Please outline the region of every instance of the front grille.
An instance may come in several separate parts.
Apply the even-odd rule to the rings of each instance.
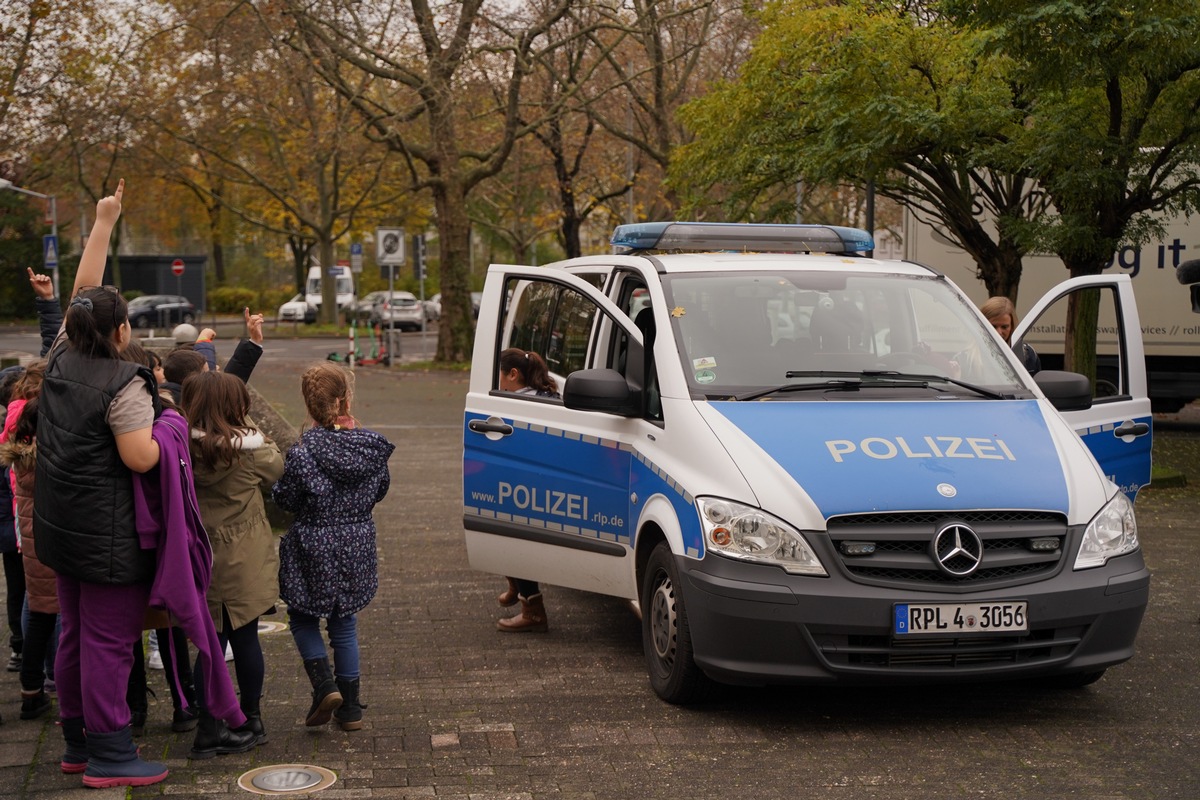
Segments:
[[[815,639],[824,658],[833,666],[874,668],[895,671],[941,669],[949,671],[984,666],[1027,665],[1068,658],[1086,634],[1086,625],[1068,628],[1037,630],[1021,635],[1005,636],[911,639],[896,640],[888,636],[836,635],[816,635]]]
[[[1004,586],[1040,579],[1059,570],[1070,544],[1071,531],[1062,515],[1042,512],[988,510],[956,513],[922,512],[859,514],[831,518],[827,523],[828,537],[847,575],[852,579],[864,583],[900,587],[967,591],[986,586]],[[932,543],[938,531],[950,524],[966,525],[978,535],[983,547],[978,567],[967,576],[952,575],[940,568],[932,553]],[[872,544],[873,550],[868,555],[848,555],[843,552],[843,543]],[[1041,543],[1057,540],[1057,547],[1049,550],[1035,550],[1032,545],[1035,540]]]

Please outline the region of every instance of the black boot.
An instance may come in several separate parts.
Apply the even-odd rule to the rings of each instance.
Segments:
[[[195,738],[189,756],[193,759],[205,759],[220,755],[242,753],[254,748],[256,744],[256,736],[251,732],[244,729],[244,725],[235,730],[229,729],[225,722],[214,718],[204,710],[201,709]]]
[[[29,720],[36,719],[51,710],[52,702],[43,689],[29,692],[22,690],[22,704],[20,714],[21,720]]]
[[[62,719],[62,730],[65,743],[65,750],[60,763],[61,772],[68,774],[76,774],[84,772],[87,766],[88,758],[88,752],[83,717],[78,717]]]
[[[126,701],[131,713],[130,724],[133,736],[138,737],[143,736],[148,714],[148,694],[153,694],[147,684],[144,662],[144,653],[139,639],[133,646],[134,661],[130,673],[127,688]]]
[[[304,666],[313,687],[313,700],[305,721],[306,726],[318,726],[328,723],[334,710],[340,707],[343,701],[332,673],[328,658],[304,660]]]
[[[239,732],[248,731],[254,734],[256,746],[268,743],[268,736],[261,718],[261,712],[256,702],[253,707],[249,708],[243,707],[242,709],[247,718],[247,722],[233,730]]]
[[[361,704],[359,699],[360,685],[360,678],[346,679],[339,678],[335,681],[342,696],[342,705],[334,712],[333,716],[342,730],[351,731],[362,729],[362,711],[365,705]]]

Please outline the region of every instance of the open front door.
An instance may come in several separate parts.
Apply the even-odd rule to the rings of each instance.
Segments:
[[[1053,288],[1035,304],[1013,335],[1013,341],[1027,343],[1037,351],[1043,369],[1065,369],[1082,372],[1067,353],[1068,305],[1073,294],[1078,304],[1094,310],[1096,375],[1092,382],[1093,402],[1089,409],[1061,413],[1087,445],[1107,475],[1133,499],[1140,488],[1150,482],[1152,423],[1141,328],[1131,280],[1125,275],[1103,275],[1071,279]]]

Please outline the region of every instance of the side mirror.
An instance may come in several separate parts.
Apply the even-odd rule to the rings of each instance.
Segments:
[[[563,392],[563,402],[565,407],[577,410],[596,411],[629,417],[640,416],[642,412],[641,392],[631,387],[623,376],[614,369],[598,369],[578,370],[567,376]]]
[[[1092,392],[1090,383],[1086,376],[1072,372],[1053,370],[1042,370],[1033,376],[1036,383],[1057,410],[1062,411],[1086,410],[1092,406]]]

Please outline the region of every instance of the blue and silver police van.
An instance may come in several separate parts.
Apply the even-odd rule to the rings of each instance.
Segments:
[[[1139,547],[1133,499],[1149,481],[1151,422],[1138,313],[1128,276],[1071,278],[1034,304],[1012,337],[1061,335],[1060,352],[1042,347],[1043,370],[1032,376],[957,286],[940,273],[914,262],[873,260],[867,232],[830,226],[649,223],[616,228],[613,255],[578,258],[541,267],[491,265],[483,290],[464,420],[463,492],[466,545],[474,569],[629,599],[640,609],[650,685],[667,702],[688,703],[711,681],[742,684],[951,682],[1038,678],[1066,686],[1084,686],[1132,656],[1151,578]],[[500,390],[498,354],[510,346],[543,355],[562,390],[561,400]]]

